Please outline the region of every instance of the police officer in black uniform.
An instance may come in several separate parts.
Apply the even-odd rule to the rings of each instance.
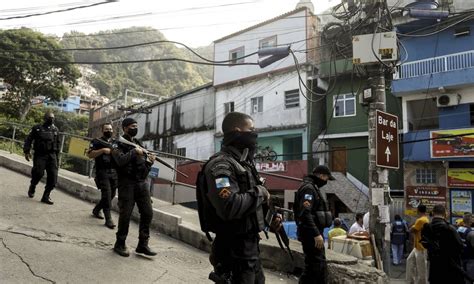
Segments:
[[[114,246],[114,251],[121,256],[128,257],[129,253],[125,243],[128,234],[130,219],[135,203],[136,203],[140,213],[139,232],[139,241],[135,251],[150,256],[157,254],[149,248],[148,243],[150,235],[150,225],[153,215],[150,192],[145,181],[155,158],[153,154],[146,153],[144,149],[128,145],[117,141],[114,145],[114,149],[111,154],[117,164],[118,178],[119,183],[118,190],[118,203],[120,211],[119,213],[118,230],[116,234],[116,242]],[[124,132],[122,138],[141,146],[140,142],[133,137],[137,135],[138,129],[137,122],[131,118],[125,118],[122,123],[122,128]]]
[[[26,160],[28,161],[32,158],[30,151],[33,143],[34,154],[33,167],[31,172],[32,178],[28,192],[28,196],[33,199],[36,186],[44,175],[45,169],[47,173],[46,187],[42,197],[41,202],[51,205],[54,204],[50,197],[50,193],[56,185],[58,172],[58,157],[60,149],[59,132],[58,128],[54,124],[55,115],[51,112],[47,112],[44,116],[44,123],[39,125],[35,125],[31,130],[25,141],[23,149]]]
[[[217,216],[213,230],[216,234],[212,247],[210,259],[211,263],[214,267],[214,271],[209,277],[218,283],[264,283],[265,279],[259,256],[259,234],[264,228],[264,220],[262,204],[268,200],[270,196],[267,190],[263,185],[253,163],[253,156],[255,152],[257,143],[257,134],[254,129],[254,123],[251,117],[243,113],[233,112],[225,116],[222,125],[224,135],[223,146],[220,152],[213,156],[204,168],[204,172],[208,188],[207,200],[214,209]]]
[[[103,136],[101,138],[95,139],[91,142],[87,157],[95,159],[95,165],[96,173],[95,180],[97,188],[101,190],[101,201],[93,208],[92,215],[99,219],[104,219],[104,218],[99,211],[103,210],[105,218],[105,226],[111,229],[116,228],[111,216],[111,200],[115,197],[118,184],[118,180],[115,163],[110,154],[111,154],[113,139],[112,140],[113,130],[111,123],[105,123],[102,127]]]
[[[308,283],[319,283],[323,284],[328,282],[327,277],[327,265],[325,255],[324,240],[322,236],[324,228],[330,226],[332,222],[332,215],[329,208],[325,192],[320,188],[326,185],[327,181],[336,179],[331,174],[330,170],[325,166],[320,165],[313,170],[313,174],[304,178],[303,183],[295,194],[294,208],[295,218],[297,225],[297,231],[298,239],[302,242],[302,246],[305,257],[305,266],[303,274],[300,278],[299,283],[307,284]]]

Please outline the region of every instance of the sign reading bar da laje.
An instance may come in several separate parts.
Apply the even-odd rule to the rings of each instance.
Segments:
[[[376,166],[381,167],[396,169],[400,168],[399,167],[399,151],[398,128],[398,117],[394,115],[377,110],[376,113]]]

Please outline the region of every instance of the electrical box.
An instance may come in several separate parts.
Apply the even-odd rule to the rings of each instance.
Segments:
[[[353,44],[353,64],[359,64],[364,65],[371,64],[380,63],[380,61],[387,63],[393,62],[398,60],[398,52],[397,37],[395,32],[385,32],[381,33],[369,34],[353,36],[352,42]]]

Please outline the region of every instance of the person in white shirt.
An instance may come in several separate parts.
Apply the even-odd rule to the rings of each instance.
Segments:
[[[365,216],[361,213],[357,213],[356,216],[356,221],[351,227],[348,234],[352,234],[360,232],[364,232],[366,231],[363,225],[363,216]]]

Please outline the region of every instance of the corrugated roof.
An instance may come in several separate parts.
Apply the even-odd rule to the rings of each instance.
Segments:
[[[241,34],[254,29],[268,24],[273,22],[284,18],[290,15],[306,10],[310,13],[311,13],[307,7],[303,7],[296,9],[278,16],[265,21],[252,26],[241,30],[221,38],[214,41],[214,43],[217,43],[233,37],[237,35]]]

